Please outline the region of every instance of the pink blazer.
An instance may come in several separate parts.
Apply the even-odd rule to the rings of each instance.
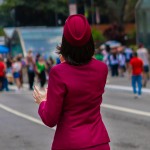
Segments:
[[[108,72],[107,66],[103,63],[93,58],[88,64],[80,66],[76,66],[70,65],[65,62],[56,66],[52,68],[50,73],[48,87],[47,100],[42,102],[39,107],[39,114],[42,120],[47,126],[52,127],[57,126],[52,147],[52,149],[59,149],[70,150],[74,149],[78,150],[78,149],[91,147],[109,142],[110,140],[102,119],[100,112],[100,106],[102,102],[102,96],[104,92],[104,89]]]

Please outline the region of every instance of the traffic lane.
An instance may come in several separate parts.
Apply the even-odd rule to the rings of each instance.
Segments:
[[[150,138],[150,118],[132,114],[129,113],[119,112],[111,109],[101,108],[102,116],[104,122],[108,131],[111,141],[110,146],[111,144],[111,150],[149,150],[150,148],[149,140]]]
[[[124,107],[134,109],[143,111],[150,112],[149,105],[150,107],[150,94],[143,93],[142,97],[137,99],[135,99],[133,93],[131,92],[121,90],[105,89],[105,92],[103,96],[103,103]]]
[[[7,150],[50,150],[51,145],[54,134],[54,130],[52,130],[49,128],[45,126],[39,125],[37,124],[22,118],[14,115],[8,112],[1,109],[0,110],[0,149]]]
[[[135,149],[136,146],[136,149],[140,149],[141,147],[137,145],[135,141],[133,141],[133,137],[135,140],[138,136],[141,137],[140,140],[145,141],[145,136],[146,138],[147,139],[149,139],[149,128],[146,131],[145,127],[149,127],[149,123],[149,117],[145,117],[133,114],[121,112],[115,110],[103,108],[101,108],[102,110],[103,117],[106,125],[111,137],[112,142],[111,143],[112,147],[115,147],[114,150],[118,150],[127,149],[127,148],[124,147],[129,147],[128,149]],[[27,95],[30,97],[25,96],[26,100],[27,98],[31,103],[32,97],[31,95]],[[123,135],[122,133],[124,130],[124,129],[127,130],[129,129],[129,133],[125,131]],[[143,143],[143,144],[145,147],[146,150],[147,148],[147,143]],[[142,130],[143,132],[142,136],[141,134],[142,133],[138,131]],[[19,95],[15,95],[16,98],[14,99],[18,98]],[[7,99],[8,97],[5,95],[4,97]],[[145,134],[146,136],[148,132],[148,136],[146,137]],[[135,128],[136,129],[136,128],[138,129],[134,131]],[[133,134],[136,135],[132,137]],[[51,137],[51,141],[52,139],[54,137]],[[11,114],[12,118],[14,117]],[[35,134],[33,133],[31,132],[31,134]],[[117,139],[116,141],[115,143],[115,139]],[[8,100],[7,104],[9,102]],[[134,132],[132,132],[133,129]],[[48,139],[50,138],[48,137],[47,137]],[[120,148],[121,146],[122,148],[122,149]],[[5,99],[4,101],[6,102]],[[18,119],[20,118],[19,116]],[[21,102],[20,100],[19,102]],[[28,104],[27,102],[26,104]],[[16,122],[18,122],[17,120]],[[125,141],[124,139],[125,137]],[[127,137],[127,141],[126,139]],[[139,132],[136,132],[137,131]],[[118,137],[120,138],[117,138]],[[142,143],[141,144],[142,146]],[[149,147],[148,148],[149,150]]]
[[[150,103],[149,94],[143,94],[143,97],[140,99],[134,99],[132,93],[125,91],[121,91],[111,90],[107,89],[103,97],[103,104],[109,104],[113,106],[119,106],[129,109],[127,108],[133,109],[138,111],[149,112],[150,115],[150,108],[149,110]],[[32,92],[24,91],[19,94],[11,93],[5,94],[5,93],[0,95],[0,104],[3,104],[13,109],[31,116],[36,118],[39,119],[40,119],[38,115],[38,105],[34,103],[34,100],[32,96]],[[128,111],[124,113],[130,113]],[[139,115],[137,114],[135,113],[135,115]],[[118,111],[117,108],[116,111]],[[102,107],[104,107],[103,105]],[[110,109],[109,107],[108,109]]]
[[[123,91],[119,91],[110,89],[106,89],[103,98],[103,104],[109,104],[115,106],[119,106],[140,111],[149,112],[150,112],[149,105],[150,107],[150,103],[149,94],[143,94],[142,98],[140,99],[134,99],[132,92]],[[1,94],[0,97],[0,103],[5,105],[11,108],[21,112],[32,116],[36,118],[40,119],[37,112],[38,112],[38,105],[34,103],[34,100],[32,96],[32,92],[24,91],[19,94],[11,93],[5,94]],[[118,111],[117,109],[116,111]]]
[[[111,140],[111,150],[123,150],[127,149],[131,150],[134,149],[138,150],[145,149],[150,149],[149,144],[149,140],[150,136],[149,132],[150,128],[149,123],[150,125],[150,121],[145,120],[145,119],[138,116],[135,117],[133,114],[129,114],[121,112],[119,114],[117,111],[108,109],[102,108],[102,116],[110,136]],[[33,123],[11,114],[9,114],[6,112],[0,111],[0,119],[5,121],[1,122],[0,129],[0,130],[4,132],[0,135],[0,139],[4,139],[0,141],[0,148],[6,149],[7,146],[9,148],[7,149],[21,150],[18,148],[22,148],[26,147],[27,150],[36,148],[38,150],[43,149],[43,145],[45,150],[49,148],[52,142],[54,131],[52,132],[49,128],[39,125],[37,126],[33,121]],[[51,134],[45,134],[45,132],[46,132]],[[9,141],[9,145],[7,144]]]
[[[149,112],[150,101],[148,98],[149,95],[144,94],[143,97],[143,99],[134,99],[131,93],[127,92],[121,91],[106,90],[106,91],[103,97],[103,104],[110,104],[114,106],[120,106],[122,107],[134,109],[138,111],[138,110],[147,111]],[[26,91],[19,94],[11,93],[5,94],[1,94],[0,97],[0,104],[4,104],[4,105],[9,107],[20,112],[28,115],[31,116],[40,120],[40,118],[38,115],[38,105],[34,103],[33,97],[32,96],[32,92],[30,92]],[[143,118],[145,117],[146,120],[150,118],[150,117],[148,117],[142,116],[135,113],[135,114],[132,115],[139,117],[139,118],[143,117]],[[119,114],[121,112],[116,109],[115,111],[118,111]],[[127,111],[123,113],[131,113]],[[111,108],[106,108],[109,109]],[[102,107],[104,107],[103,105]]]

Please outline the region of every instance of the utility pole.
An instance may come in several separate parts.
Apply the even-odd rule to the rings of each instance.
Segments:
[[[77,14],[77,7],[76,0],[69,0],[69,13],[70,15]]]

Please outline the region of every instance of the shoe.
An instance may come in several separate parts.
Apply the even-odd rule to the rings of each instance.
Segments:
[[[140,95],[138,95],[138,99],[141,99],[143,97]]]
[[[134,99],[137,99],[138,97],[138,95],[136,94],[134,94]]]

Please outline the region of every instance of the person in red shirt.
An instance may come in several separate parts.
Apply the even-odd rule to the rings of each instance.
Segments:
[[[5,75],[5,64],[4,64],[2,56],[0,54],[0,92],[3,88],[3,86]]]
[[[133,55],[133,57],[130,62],[130,68],[132,69],[130,69],[132,72],[132,81],[133,93],[135,94],[135,98],[140,97],[142,93],[142,79],[143,65],[143,61],[139,58],[138,57],[136,52],[134,52]],[[138,86],[138,91],[137,93],[136,87],[136,83]]]

